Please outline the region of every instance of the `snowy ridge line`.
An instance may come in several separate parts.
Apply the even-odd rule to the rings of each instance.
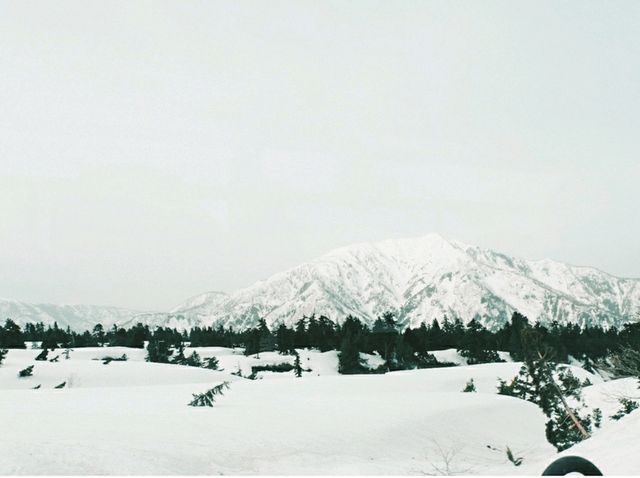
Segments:
[[[262,317],[272,329],[281,323],[291,325],[304,316],[323,315],[339,322],[351,314],[369,325],[385,312],[393,312],[401,325],[414,327],[436,320],[460,318],[465,324],[474,318],[490,329],[500,328],[516,310],[534,322],[549,323],[554,322],[618,327],[625,323],[637,321],[640,316],[640,279],[618,278],[594,268],[570,265],[548,259],[532,261],[517,258],[501,253],[430,234],[420,238],[366,242],[338,248],[322,256],[230,293],[212,291],[192,297],[168,312],[140,312],[112,307],[35,305],[0,299],[0,317],[10,317],[20,324],[37,322],[80,330],[89,330],[97,323],[130,327],[140,322],[151,327],[161,326],[185,330],[198,326],[223,326],[241,330],[255,326]]]
[[[165,316],[162,323],[217,325],[238,329],[254,326],[259,318],[264,318],[270,327],[283,323],[290,325],[304,316],[321,315],[340,320],[351,314],[370,324],[386,311],[394,311],[400,323],[414,327],[422,323],[445,318],[459,318],[465,323],[475,318],[489,328],[496,328],[505,323],[514,311],[520,312],[533,321],[571,323],[586,325],[618,326],[636,320],[640,313],[640,280],[618,278],[594,268],[575,266],[549,260],[528,261],[456,241],[447,240],[435,233],[420,238],[361,243],[336,249],[318,258],[226,295],[209,293],[194,297]]]

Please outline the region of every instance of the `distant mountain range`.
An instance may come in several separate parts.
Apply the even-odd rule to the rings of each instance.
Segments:
[[[132,317],[137,316],[141,312],[121,308],[106,306],[84,305],[31,304],[14,300],[0,298],[0,324],[4,324],[5,318],[10,318],[20,325],[31,322],[41,322],[52,325],[55,321],[60,328],[70,328],[78,331],[91,330],[98,322],[108,327],[115,323],[120,324],[130,321]]]
[[[325,315],[338,322],[350,314],[370,323],[387,311],[393,311],[402,324],[414,326],[437,319],[459,318],[466,322],[476,318],[489,328],[499,327],[517,310],[532,320],[547,323],[555,320],[565,323],[616,325],[638,320],[640,313],[640,279],[618,278],[594,268],[574,266],[549,260],[528,261],[432,234],[419,238],[357,244],[337,249],[323,256],[231,293],[210,292],[193,297],[167,313],[141,313],[112,307],[33,305],[0,299],[0,315],[16,319],[20,323],[31,321],[53,322],[76,329],[87,329],[99,322],[106,326],[116,323],[127,326],[140,322],[153,326],[160,325],[182,329],[219,324],[239,330],[253,326],[263,317],[271,327],[280,323],[292,324],[305,315]]]

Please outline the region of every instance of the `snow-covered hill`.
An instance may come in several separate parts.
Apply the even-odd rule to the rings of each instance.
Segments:
[[[519,259],[431,234],[420,238],[357,244],[335,250],[319,258],[281,273],[230,294],[211,292],[190,299],[167,314],[156,314],[150,317],[154,323],[160,322],[184,328],[197,324],[221,324],[239,329],[255,325],[259,318],[265,318],[268,324],[293,323],[305,315],[322,314],[339,321],[351,314],[369,322],[388,310],[394,312],[402,323],[414,326],[437,319],[460,317],[465,323],[476,317],[489,327],[500,326],[517,310],[533,320],[612,325],[636,320],[640,312],[640,280],[617,278],[594,268],[573,266],[549,260],[533,261]]]
[[[0,299],[0,323],[4,323],[5,318],[10,318],[22,326],[27,323],[43,322],[46,326],[57,323],[60,328],[70,327],[75,330],[90,330],[99,322],[105,327],[130,321],[132,317],[141,313],[140,312],[110,306],[76,305],[32,304],[8,299]]]

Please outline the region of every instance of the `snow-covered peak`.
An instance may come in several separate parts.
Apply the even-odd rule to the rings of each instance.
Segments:
[[[304,316],[323,314],[339,322],[350,314],[370,323],[387,311],[394,312],[401,323],[414,326],[437,319],[459,318],[465,322],[475,318],[489,327],[497,327],[506,322],[514,311],[519,311],[531,319],[546,322],[557,321],[610,326],[637,320],[640,315],[640,280],[617,278],[594,268],[574,266],[551,260],[529,261],[443,237],[437,234],[429,234],[422,237],[358,243],[335,249],[317,258],[230,293],[214,291],[194,296],[167,313],[138,313],[121,309],[89,306],[55,306],[26,304],[8,300],[0,302],[0,314],[22,321],[42,321],[80,329],[90,328],[96,323],[130,326],[138,322],[152,326],[167,326],[181,329],[221,324],[236,330],[254,326],[263,317],[271,327],[283,322],[291,325]]]
[[[553,261],[528,261],[433,234],[422,237],[359,243],[335,249],[322,256],[227,295],[201,296],[176,308],[172,313],[184,317],[189,323],[200,322],[204,325],[219,323],[237,328],[252,326],[262,317],[271,325],[294,322],[306,315],[323,314],[340,322],[350,313],[370,323],[387,311],[394,312],[400,321],[410,326],[439,319],[457,317],[466,322],[476,317],[492,328],[504,323],[516,309],[533,320],[612,325],[635,319],[640,311],[640,281],[616,278],[592,268],[576,267]]]

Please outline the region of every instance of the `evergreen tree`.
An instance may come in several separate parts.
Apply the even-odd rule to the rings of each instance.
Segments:
[[[295,354],[294,366],[295,376],[299,378],[302,377],[302,369],[300,361],[300,356],[298,352],[294,350]]]
[[[355,318],[349,316],[345,321],[342,327],[343,336],[339,353],[339,366],[338,371],[342,374],[354,374],[366,372],[362,359],[360,357],[359,348],[360,335],[363,330],[362,324]]]
[[[149,337],[149,332],[148,327],[145,327],[142,323],[138,323],[126,333],[127,337],[128,346],[134,348],[144,348],[144,343]]]
[[[260,319],[257,327],[254,328],[248,331],[245,336],[245,355],[256,355],[258,359],[260,352],[267,351],[273,351],[275,348],[276,341],[269,329],[264,319]]]
[[[601,427],[602,417],[602,412],[600,408],[595,408],[593,411],[592,415],[593,419],[593,423],[596,428],[600,428]]]
[[[502,362],[498,355],[494,345],[490,345],[489,333],[476,319],[472,319],[467,325],[464,336],[462,340],[462,347],[459,351],[462,356],[466,358],[469,365],[485,363],[489,363]]]
[[[219,370],[219,360],[214,356],[208,358],[206,358],[203,367],[208,369],[215,370]]]
[[[18,375],[21,378],[32,376],[34,367],[33,365],[27,367],[26,368],[21,370]]]
[[[385,361],[384,368],[388,371],[393,370],[397,368],[396,345],[398,335],[397,324],[394,315],[390,312],[386,312],[383,316],[378,318],[374,323],[371,333],[371,338],[374,348],[382,357]]]
[[[193,400],[187,405],[191,406],[200,407],[205,406],[212,407],[218,395],[224,395],[223,391],[229,388],[229,382],[226,381],[221,384],[216,386],[209,390],[201,394],[193,394]]]
[[[58,333],[56,330],[49,327],[45,333],[41,344],[41,348],[45,350],[50,349],[51,351],[55,350],[58,346],[57,338],[56,337]]]
[[[626,398],[621,398],[619,401],[621,407],[615,414],[610,417],[614,420],[619,420],[626,415],[627,415],[640,407],[640,405],[637,401]]]
[[[167,343],[163,340],[156,340],[154,339],[150,340],[147,349],[147,355],[145,359],[147,362],[166,363],[170,363],[170,357],[172,352]]]
[[[298,349],[302,349],[307,348],[310,346],[308,339],[307,330],[307,319],[308,318],[304,317],[295,323],[294,330],[294,348]]]
[[[280,324],[276,331],[276,350],[281,354],[286,355],[290,353],[294,348],[295,332],[289,328],[284,324]]]
[[[318,320],[318,334],[317,343],[311,344],[317,347],[322,353],[336,348],[336,340],[335,333],[336,335],[335,325],[329,318],[323,315]]]
[[[589,437],[591,417],[581,414],[582,397],[580,381],[574,376],[568,368],[560,368],[538,349],[537,333],[531,331],[531,335],[525,335],[523,354],[528,357],[522,367],[518,376],[509,384],[501,380],[499,386],[499,393],[513,396],[530,401],[539,406],[548,418],[546,425],[546,433],[548,441],[561,451],[584,439]],[[566,400],[570,398],[580,408],[570,407]],[[538,357],[534,359],[534,349]]]
[[[187,358],[184,364],[188,366],[197,367],[201,367],[202,363],[201,359],[199,355],[196,351],[193,351],[191,355]]]
[[[474,380],[472,377],[466,384],[462,392],[468,393],[471,392],[475,392],[477,391],[475,385]]]
[[[92,335],[98,346],[104,346],[105,340],[105,333],[102,324],[96,324],[93,329],[92,334]]]
[[[176,355],[171,359],[170,360],[171,363],[182,365],[186,365],[187,361],[187,359],[184,354],[184,346],[183,342],[179,342],[178,349]]]
[[[508,344],[507,349],[514,360],[524,360],[523,347],[521,335],[523,331],[530,328],[527,318],[515,311],[512,316],[509,331]]]
[[[4,327],[0,327],[0,346],[9,349],[26,349],[21,329],[13,320],[7,318]]]
[[[428,339],[428,343],[432,344],[433,350],[438,350],[446,348],[443,342],[443,333],[440,325],[438,320],[434,319],[430,328],[428,331],[429,334]]]
[[[1,366],[5,358],[8,353],[8,351],[9,350],[0,348],[0,364]]]

